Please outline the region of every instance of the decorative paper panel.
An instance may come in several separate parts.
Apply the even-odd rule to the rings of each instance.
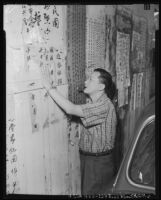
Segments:
[[[92,71],[96,68],[105,68],[105,17],[103,18],[102,16],[102,19],[87,18],[86,25],[86,63],[87,67],[86,72],[86,76],[90,75]]]
[[[83,94],[79,92],[79,89],[83,88],[85,79],[85,25],[86,13],[85,6],[79,5],[75,5],[71,6],[68,6],[67,11],[67,45],[68,43],[67,52],[67,66],[68,74],[69,94],[69,99],[73,102],[79,104],[83,103],[85,102],[85,98]]]

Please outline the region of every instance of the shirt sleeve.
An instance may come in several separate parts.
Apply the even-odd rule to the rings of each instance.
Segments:
[[[83,113],[83,117],[81,117],[82,122],[85,127],[93,126],[99,124],[100,124],[104,122],[108,113],[107,114],[108,110],[108,105],[105,101],[105,103],[99,102],[95,103],[90,103],[82,105],[81,106]]]

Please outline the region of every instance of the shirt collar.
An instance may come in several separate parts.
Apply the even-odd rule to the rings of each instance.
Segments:
[[[97,102],[103,101],[108,99],[107,95],[104,93],[97,99],[96,103]]]

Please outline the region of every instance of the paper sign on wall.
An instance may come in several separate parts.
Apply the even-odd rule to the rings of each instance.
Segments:
[[[6,190],[8,194],[17,193],[20,191],[19,183],[18,178],[18,167],[17,163],[18,159],[17,154],[17,140],[15,135],[16,133],[16,128],[15,109],[15,105],[14,96],[12,95],[8,95],[7,98],[7,129],[6,131],[7,135],[6,140],[7,138],[6,153],[6,175]]]
[[[29,5],[24,5],[22,6],[23,24],[23,33],[22,31],[24,42],[28,44],[35,43],[39,43],[52,44],[57,47],[62,45],[62,39],[63,33],[62,28],[63,24],[62,19],[62,6],[52,5]]]
[[[105,23],[105,18],[102,17],[102,19],[88,18],[86,24],[87,22],[86,35],[87,35],[86,42],[86,58],[87,68],[86,72],[88,75],[91,74],[94,68],[104,68],[105,62]]]
[[[136,97],[137,95],[136,100],[137,98],[136,103],[136,107],[141,107],[141,101],[142,87],[143,73],[138,73],[137,78],[137,86],[136,84],[137,89],[137,93]]]
[[[29,74],[27,75],[33,76],[33,74],[34,72],[36,77],[37,75],[37,78],[41,78],[41,76],[40,72],[42,67],[47,69],[46,70],[48,71],[48,75],[52,81],[52,84],[55,85],[62,85],[67,83],[66,72],[65,63],[65,59],[64,50],[60,48],[58,49],[52,46],[40,45],[28,44],[26,45],[25,46],[25,71]]]
[[[130,78],[129,65],[129,61],[130,43],[130,35],[117,31],[116,56],[116,83],[118,91],[118,97],[119,107],[120,107],[128,103],[128,88],[130,85]],[[125,95],[124,97],[122,96]]]
[[[130,38],[129,34],[121,33],[122,32],[117,32],[117,39],[116,56],[116,65],[117,83],[117,88],[120,88],[121,90],[122,86],[126,87],[130,86],[129,66],[129,60],[130,42]]]
[[[132,83],[131,91],[130,106],[130,110],[135,110],[136,106],[136,88],[137,78],[137,74],[133,74],[133,78]]]

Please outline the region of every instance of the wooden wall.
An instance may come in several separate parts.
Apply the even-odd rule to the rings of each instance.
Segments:
[[[86,45],[87,43],[86,52],[86,74],[89,75],[94,68],[98,67],[97,62],[99,60],[100,66],[111,73],[116,84],[118,92],[116,106],[119,118],[121,131],[118,136],[118,141],[116,143],[118,147],[118,157],[123,156],[132,137],[135,124],[140,112],[149,101],[150,97],[150,87],[155,95],[154,87],[155,73],[154,67],[152,65],[153,56],[152,51],[154,47],[154,37],[155,33],[154,18],[154,12],[155,4],[150,5],[150,10],[144,10],[144,4],[135,4],[133,5],[99,5],[87,6],[87,12]],[[102,28],[98,31],[96,27],[94,31],[92,28],[92,23],[94,20],[95,27],[102,23]],[[102,55],[98,48],[103,48],[104,52]],[[96,62],[92,57],[98,58]]]
[[[65,114],[54,102],[47,94],[43,88],[41,82],[41,68],[44,67],[50,78],[57,86],[59,91],[67,98],[69,97],[66,64],[67,52],[67,6],[59,6],[9,5],[4,6],[4,29],[6,33],[6,60],[7,82],[6,86],[7,92],[6,101],[7,99],[7,127],[6,131],[7,139],[7,188],[6,186],[7,193],[30,194],[80,194],[80,175],[79,164],[78,145],[79,135],[74,137],[79,130],[79,125],[71,121],[70,117]]]

